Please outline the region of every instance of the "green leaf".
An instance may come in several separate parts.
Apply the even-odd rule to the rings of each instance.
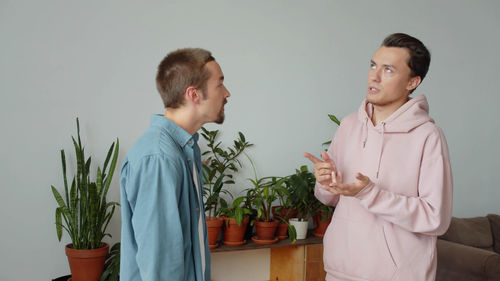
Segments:
[[[62,223],[61,214],[61,210],[60,208],[56,208],[55,216],[56,224],[56,228],[58,240],[61,241],[62,235]]]
[[[236,198],[233,202],[233,206],[236,207],[240,206],[240,205],[243,201],[245,198],[246,197],[240,197]]]
[[[338,125],[340,125],[340,122],[335,115],[331,114],[328,114],[329,118]]]
[[[235,211],[235,219],[238,225],[241,226],[243,219],[243,212],[242,208],[236,208]]]
[[[296,241],[297,233],[295,227],[292,225],[288,224],[288,232],[289,238],[292,244],[294,244]]]
[[[64,208],[66,207],[66,205],[63,199],[60,194],[54,186],[51,186],[52,191],[57,203],[58,203],[59,207]]]

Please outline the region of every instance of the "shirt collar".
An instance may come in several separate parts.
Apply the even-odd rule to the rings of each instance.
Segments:
[[[160,128],[171,136],[174,140],[176,142],[182,147],[187,146],[193,147],[197,142],[199,137],[198,133],[191,135],[178,125],[174,122],[162,115],[157,114],[151,117],[151,126],[159,127]]]

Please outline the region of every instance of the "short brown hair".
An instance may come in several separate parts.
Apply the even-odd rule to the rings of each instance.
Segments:
[[[188,87],[193,86],[204,90],[206,83],[210,76],[209,71],[204,67],[206,63],[215,60],[209,51],[198,48],[186,48],[179,49],[168,54],[159,65],[156,80],[156,85],[164,104],[165,108],[179,108],[184,102],[184,93]]]
[[[407,63],[411,71],[411,77],[418,76],[423,80],[428,72],[429,67],[431,58],[429,50],[426,47],[421,41],[416,38],[406,34],[402,33],[395,33],[386,37],[383,42],[381,46],[390,47],[395,47],[404,48],[408,49],[410,55],[410,59]]]

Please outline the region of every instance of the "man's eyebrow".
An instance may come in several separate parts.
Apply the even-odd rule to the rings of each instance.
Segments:
[[[394,65],[390,64],[384,64],[381,66],[386,67],[397,69],[396,68]],[[371,64],[376,65],[378,64],[372,60],[370,60]]]

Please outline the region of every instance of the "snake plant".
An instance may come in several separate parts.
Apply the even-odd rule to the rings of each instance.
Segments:
[[[115,202],[107,202],[107,195],[116,165],[119,151],[119,139],[116,140],[116,144],[113,142],[109,149],[102,169],[98,166],[95,181],[90,178],[91,157],[86,158],[84,148],[81,144],[79,122],[78,118],[76,119],[77,129],[77,139],[72,138],[76,156],[76,171],[69,187],[68,183],[66,167],[66,158],[64,150],[61,150],[61,155],[64,189],[64,198],[54,186],[51,186],[52,192],[58,205],[55,211],[56,228],[58,240],[61,241],[63,227],[70,236],[74,249],[95,249],[101,247],[101,242],[105,236],[112,236],[105,231],[115,210],[119,203]]]

